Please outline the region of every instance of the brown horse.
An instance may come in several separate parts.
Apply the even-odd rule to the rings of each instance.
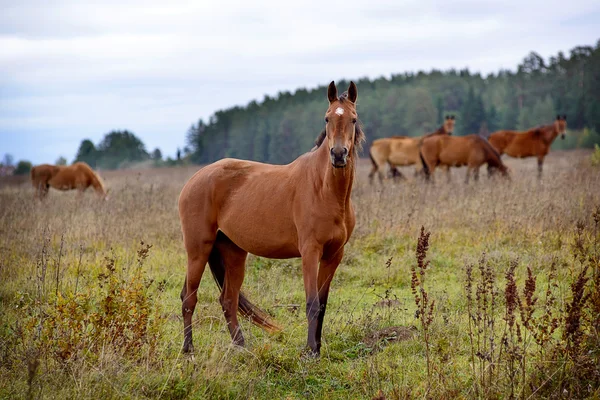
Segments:
[[[421,137],[396,136],[387,138],[378,139],[373,142],[370,148],[369,153],[372,164],[372,169],[369,174],[369,178],[372,184],[374,174],[377,172],[381,183],[383,179],[382,169],[386,163],[389,165],[391,174],[395,178],[405,178],[395,167],[402,166],[416,165],[416,173],[420,172],[422,168],[421,160],[419,154],[419,147],[423,139],[430,136],[439,135],[451,135],[454,129],[455,119],[454,115],[447,115],[442,126],[435,131],[427,134]]]
[[[35,191],[35,197],[42,199],[47,195],[50,187],[60,190],[69,190],[76,189],[81,193],[85,191],[88,187],[92,186],[99,195],[106,199],[107,197],[107,192],[100,177],[91,169],[89,165],[83,162],[77,162],[69,166],[59,166],[44,164],[33,167],[30,172],[31,181]]]
[[[504,175],[508,177],[508,171],[506,166],[502,162],[500,156],[488,141],[478,135],[474,134],[460,137],[450,136],[434,136],[424,139],[420,151],[425,173],[428,180],[434,172],[436,167],[442,165],[442,166],[453,167],[467,166],[466,183],[468,183],[471,173],[474,172],[474,179],[478,181],[479,175],[479,169],[482,164],[487,163],[490,171],[497,169]]]
[[[497,151],[501,154],[505,153],[510,156],[519,158],[530,157],[537,157],[538,163],[538,177],[541,179],[544,159],[548,153],[552,144],[556,137],[560,134],[563,140],[565,137],[567,124],[566,119],[566,115],[561,116],[557,115],[556,119],[552,124],[534,128],[527,131],[521,132],[504,130],[495,132],[491,134],[488,140]]]
[[[184,242],[188,258],[186,279],[181,294],[184,325],[184,352],[192,351],[192,317],[197,301],[197,290],[207,262],[221,291],[220,301],[233,343],[243,347],[244,340],[235,311],[251,318],[252,322],[271,332],[280,329],[269,321],[265,313],[248,301],[240,291],[244,277],[245,262],[248,252],[263,257],[282,259],[301,257],[308,323],[308,347],[314,356],[320,353],[322,327],[331,281],[343,255],[345,245],[349,239],[355,224],[355,216],[351,198],[356,163],[364,135],[357,121],[356,105],[357,87],[352,81],[347,92],[338,97],[336,85],[332,81],[328,88],[329,106],[325,115],[325,128],[317,140],[315,149],[301,156],[288,165],[273,165],[234,159],[224,159],[202,168],[184,185],[179,200],[179,210]]]

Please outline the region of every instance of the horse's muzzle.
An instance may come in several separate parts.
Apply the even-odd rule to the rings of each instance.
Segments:
[[[347,162],[348,150],[346,147],[340,148],[335,147],[330,149],[330,156],[332,164],[335,168],[342,168],[346,166]]]
[[[561,139],[564,140],[566,136],[565,133],[562,133],[561,135]]]

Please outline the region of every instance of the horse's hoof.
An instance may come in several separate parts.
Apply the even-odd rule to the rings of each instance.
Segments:
[[[194,347],[192,343],[186,343],[183,345],[182,352],[185,354],[192,354],[194,351]]]
[[[301,355],[301,359],[306,361],[315,360],[319,358],[320,358],[320,351],[316,351],[309,348],[305,348],[302,352]]]

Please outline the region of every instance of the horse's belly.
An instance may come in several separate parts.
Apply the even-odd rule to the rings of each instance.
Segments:
[[[295,226],[283,223],[279,224],[269,224],[269,219],[266,218],[261,221],[252,221],[241,216],[238,218],[232,218],[219,222],[219,228],[238,246],[249,253],[263,257],[281,259],[299,257]]]
[[[390,156],[390,163],[394,165],[400,166],[404,166],[411,165],[416,163],[416,159],[408,154],[407,154],[401,153],[403,154],[395,154]]]
[[[525,143],[521,143],[517,142],[510,145],[506,148],[504,152],[508,155],[512,157],[519,158],[530,157],[535,155],[535,151],[532,147]]]

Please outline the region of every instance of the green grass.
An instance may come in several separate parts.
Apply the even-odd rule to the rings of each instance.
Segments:
[[[434,187],[417,182],[368,186],[366,176],[368,165],[361,165],[354,195],[358,223],[332,285],[324,329],[324,342],[320,359],[305,358],[306,324],[300,260],[270,260],[249,256],[243,291],[285,328],[281,333],[270,335],[242,320],[247,348],[233,348],[218,302],[218,289],[207,272],[201,284],[194,321],[195,356],[183,355],[180,293],[186,264],[177,211],[177,196],[194,169],[172,169],[109,173],[104,177],[112,195],[109,202],[99,202],[91,193],[78,200],[74,193],[52,192],[44,204],[35,203],[29,187],[0,188],[0,398],[229,398],[322,398],[327,399],[372,398],[380,391],[388,398],[510,397],[505,359],[497,359],[495,382],[483,390],[472,370],[464,266],[478,263],[483,253],[496,277],[498,300],[495,317],[498,342],[504,328],[504,275],[514,261],[520,292],[529,266],[537,277],[537,294],[541,305],[552,260],[557,266],[557,310],[564,310],[572,296],[569,286],[583,266],[574,256],[576,222],[584,221],[583,242],[589,258],[596,258],[593,213],[600,204],[600,176],[588,164],[589,155],[577,152],[554,153],[547,158],[543,182],[535,181],[535,160],[508,160],[513,176],[512,182],[489,181],[484,175],[479,183],[463,185],[464,170],[454,170],[452,185],[440,178]],[[570,370],[552,375],[570,360],[556,356],[542,369],[538,348],[530,339],[526,347],[526,381],[517,383],[519,397],[587,397],[599,396],[598,378],[582,378]],[[421,225],[431,232],[425,288],[436,304],[430,332],[432,379],[428,379],[424,341],[411,288],[411,266],[416,265],[415,249]],[[114,285],[118,299],[128,296],[139,306],[116,308],[112,325],[104,332],[85,319],[110,315],[103,309],[110,287],[100,275],[107,274],[107,258],[115,260]],[[371,334],[390,326],[417,327],[410,339],[381,343],[374,348],[366,344]],[[583,323],[589,359],[599,360],[593,318]],[[547,353],[562,346],[563,320]],[[146,258],[138,264],[140,240],[152,245]],[[137,329],[141,331],[140,345],[126,351]],[[44,333],[42,328],[54,315],[60,324]],[[70,357],[58,356],[58,347],[73,345]],[[72,298],[79,299],[73,309],[60,310]],[[134,321],[121,332],[115,327],[123,321]],[[544,314],[539,305],[535,316]],[[72,332],[79,332],[77,344]]]

